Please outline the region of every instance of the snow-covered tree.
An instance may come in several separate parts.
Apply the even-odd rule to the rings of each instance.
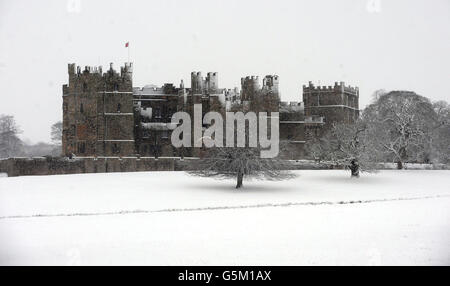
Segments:
[[[51,139],[54,145],[61,145],[62,143],[62,135],[63,129],[62,122],[60,121],[58,121],[51,126]]]
[[[372,95],[372,102],[374,102],[378,101],[379,98],[387,93],[387,91],[383,89],[378,89],[380,90],[376,90]]]
[[[226,178],[237,178],[236,189],[242,188],[244,178],[260,180],[267,180],[278,181],[296,177],[292,172],[288,171],[289,167],[287,162],[278,158],[261,158],[261,148],[258,142],[257,147],[249,147],[249,130],[250,126],[246,125],[245,132],[245,147],[223,147],[202,148],[199,160],[193,160],[193,167],[196,171],[189,172],[193,175],[205,177]],[[274,110],[271,102],[262,105],[260,101],[252,100],[250,108],[246,108],[244,105],[236,104],[230,109],[234,112],[245,111],[257,111]],[[237,128],[228,129],[225,125],[224,139],[227,132],[234,132],[234,137],[237,141]],[[235,146],[237,145],[235,140]]]
[[[350,169],[352,177],[359,177],[359,172],[363,171],[367,172],[374,171],[378,160],[376,151],[368,135],[368,131],[366,123],[359,119],[355,124],[334,124],[329,131],[325,133],[325,135],[310,142],[307,146],[308,152],[316,159],[323,161],[328,161],[334,164],[347,167]]]
[[[436,125],[433,129],[432,136],[432,153],[431,157],[433,162],[449,164],[450,160],[450,105],[445,101],[438,101],[433,103],[433,108],[435,112],[437,117],[437,121]]]
[[[432,105],[428,99],[413,92],[405,91],[393,91],[386,94],[379,96],[378,100],[367,107],[364,111],[362,116],[368,129],[368,135],[378,151],[383,153],[386,159],[396,162],[399,169],[403,169],[403,164],[408,161],[412,162],[425,161],[429,160],[429,151],[431,147],[431,140],[432,136],[431,132],[436,124],[436,114],[433,109]]]
[[[191,171],[190,174],[205,177],[228,178],[236,178],[237,182],[236,186],[237,190],[243,186],[244,177],[251,179],[276,181],[290,179],[296,176],[287,170],[286,162],[278,159],[260,158],[260,149],[247,147],[214,147],[205,149],[200,159],[194,161],[194,166],[197,171]]]
[[[16,122],[13,116],[9,115],[0,115],[0,158],[5,158],[23,155],[23,144],[18,135],[21,131]]]

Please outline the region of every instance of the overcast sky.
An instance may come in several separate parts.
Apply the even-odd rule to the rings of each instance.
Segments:
[[[399,89],[411,90],[434,100],[450,100],[450,0],[421,1],[333,0],[310,1],[214,0],[112,1],[60,0],[56,1],[0,0],[0,114],[13,114],[24,132],[21,137],[35,142],[50,141],[50,124],[62,119],[62,84],[67,83],[67,63],[73,62],[79,65],[103,65],[106,69],[111,61],[117,67],[127,61],[126,41],[130,41],[130,57],[134,64],[134,86],[171,82],[178,84],[182,78],[189,87],[191,71],[219,71],[219,86],[229,88],[239,86],[241,76],[279,74],[282,101],[301,101],[302,85],[312,80],[315,84],[332,85],[336,81],[344,81],[351,86],[360,86],[360,108],[364,107],[370,100],[373,92],[378,89],[394,90]]]

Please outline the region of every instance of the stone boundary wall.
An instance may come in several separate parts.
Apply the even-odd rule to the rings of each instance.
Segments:
[[[89,157],[79,157],[72,159],[64,157],[49,157],[17,158],[0,159],[0,173],[6,173],[8,177],[36,175],[48,175],[69,174],[92,173],[123,172],[154,171],[184,171],[195,170],[192,161],[199,158],[187,157],[183,159],[179,157],[161,157],[157,159],[153,157]],[[290,170],[313,169],[342,169],[342,167],[323,163],[317,163],[313,161],[301,160],[302,161],[286,160],[286,169]]]
[[[72,159],[57,157],[35,157],[31,158],[9,158],[0,160],[0,173],[5,173],[10,177],[18,176],[39,175],[77,174],[82,173],[96,173],[119,172],[154,171],[180,171],[193,169],[189,161],[197,159],[195,158],[176,158],[172,157],[168,158],[161,157],[157,159],[150,157],[125,157],[121,158],[117,157],[103,157],[95,158],[91,157],[85,158],[76,158]]]
[[[48,175],[69,174],[92,173],[123,172],[154,171],[184,171],[195,170],[192,161],[199,158],[187,157],[183,159],[179,157],[161,157],[157,159],[153,157],[94,157],[80,157],[72,159],[64,157],[34,157],[32,158],[16,158],[0,159],[0,173],[3,177],[5,172],[8,177],[35,175]],[[286,160],[285,170],[317,170],[340,169],[345,169],[345,166],[332,164],[331,162],[317,162],[310,160]],[[414,170],[449,170],[450,166],[442,164],[411,164],[405,163],[405,169]],[[378,170],[387,170],[396,169],[396,164],[392,163],[384,163],[379,166]]]

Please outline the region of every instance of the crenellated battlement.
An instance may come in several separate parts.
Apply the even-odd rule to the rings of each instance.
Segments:
[[[243,86],[247,86],[251,85],[260,87],[259,86],[259,76],[246,76],[241,78],[241,85]]]
[[[344,81],[334,83],[334,86],[316,86],[310,81],[307,85],[303,85],[303,100],[305,113],[305,117],[316,116],[323,117],[326,121],[325,128],[320,132],[324,132],[334,123],[348,123],[355,122],[359,115],[359,87],[346,86]],[[308,130],[314,134],[315,131]]]
[[[202,77],[202,73],[193,71],[192,73],[191,71],[191,92],[197,94],[210,93],[215,92],[219,89],[218,74],[217,72],[207,72],[207,76],[204,78]]]
[[[263,80],[265,82],[279,82],[279,78],[278,75],[266,75]]]
[[[65,87],[63,87],[63,95],[86,93],[85,94],[102,91],[113,92],[132,92],[132,79],[133,63],[126,63],[120,67],[120,71],[118,73],[114,68],[113,62],[112,64],[111,62],[108,70],[103,70],[102,66],[86,66],[83,68],[80,66],[76,66],[75,63],[69,63],[68,68],[69,80]]]
[[[79,76],[83,74],[98,74],[102,75],[103,74],[102,70],[102,66],[94,66],[96,67],[89,66],[85,66],[83,70],[82,70],[81,66],[75,66],[75,63],[70,63],[72,64],[68,64],[68,71],[69,75],[75,75]]]
[[[71,63],[69,64],[68,65],[68,70],[69,76],[77,76],[77,77],[89,75],[101,75],[99,76],[104,77],[110,74],[114,74],[119,75],[119,74],[114,68],[113,63],[110,63],[110,67],[108,71],[104,73],[103,68],[100,64],[100,66],[85,66],[83,70],[80,66],[76,66],[75,63]],[[129,63],[126,62],[123,67],[122,65],[120,68],[120,76],[122,77],[131,75],[133,71],[133,65],[131,62]]]
[[[278,75],[266,75],[263,79],[263,89],[267,91],[278,93],[279,93],[279,79]]]
[[[303,92],[312,92],[310,93],[317,92],[342,92],[351,93],[358,96],[359,94],[359,89],[358,87],[346,86],[344,81],[334,83],[334,86],[315,86],[310,80],[308,84],[309,85],[303,85]]]
[[[259,76],[247,76],[243,78],[241,78],[241,88],[242,92],[247,93],[245,92],[259,91],[260,89]]]
[[[133,72],[133,66],[131,62],[129,63],[126,62],[123,67],[120,68],[122,77],[123,75],[127,75]]]

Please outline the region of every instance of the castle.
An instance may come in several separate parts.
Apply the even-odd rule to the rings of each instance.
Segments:
[[[284,146],[279,156],[286,159],[300,159],[306,156],[304,147],[312,138],[319,137],[335,123],[341,122],[352,123],[359,117],[359,91],[357,87],[345,86],[344,82],[336,83],[332,86],[315,87],[311,82],[303,87],[303,102],[281,102],[279,91],[279,77],[275,75],[268,75],[263,78],[261,87],[258,75],[241,78],[241,91],[237,88],[227,89],[219,87],[218,73],[209,71],[204,78],[200,72],[191,72],[191,88],[185,87],[182,79],[178,87],[168,82],[161,87],[153,85],[147,85],[141,88],[132,86],[133,63],[126,63],[120,69],[120,73],[115,70],[112,63],[107,71],[103,71],[102,67],[86,67],[82,70],[74,64],[68,64],[69,83],[63,86],[63,128],[62,151],[64,156],[93,157],[172,157],[197,156],[197,149],[173,148],[170,141],[170,125],[172,115],[178,111],[192,112],[194,104],[202,104],[203,113],[213,110],[227,111],[235,104],[249,106],[259,101],[259,111],[278,111],[280,115],[280,143]]]

